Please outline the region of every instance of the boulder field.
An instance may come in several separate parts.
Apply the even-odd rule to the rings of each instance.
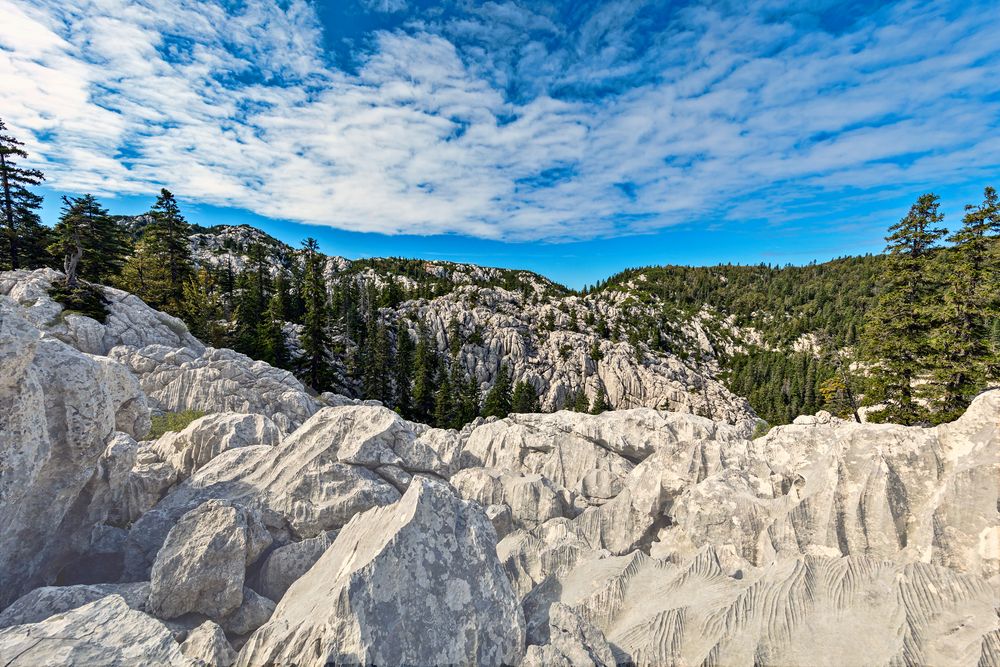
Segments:
[[[1000,391],[985,392],[954,422],[932,428],[855,424],[819,412],[749,441],[744,428],[685,413],[639,408],[594,415],[564,412],[481,419],[456,432],[408,422],[386,408],[327,394],[316,396],[289,374],[228,350],[205,348],[176,320],[117,290],[108,290],[110,315],[103,324],[62,310],[42,289],[51,272],[0,273],[0,665],[375,665],[1000,665]],[[150,414],[190,409],[207,413],[182,430],[149,440]]]

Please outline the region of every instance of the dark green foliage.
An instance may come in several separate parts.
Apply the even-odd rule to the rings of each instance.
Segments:
[[[180,317],[184,320],[192,334],[203,342],[215,347],[223,347],[229,344],[228,333],[224,324],[225,314],[220,291],[210,273],[205,269],[201,269],[185,284],[180,305]]]
[[[142,226],[132,254],[125,263],[117,282],[124,288],[139,296],[152,306],[180,316],[184,310],[181,304],[184,294],[184,287],[194,273],[188,236],[190,227],[182,215],[172,194],[164,188],[151,210],[144,218],[149,220]]]
[[[30,187],[39,185],[44,179],[42,171],[20,167],[17,160],[28,157],[23,143],[12,136],[3,133],[7,128],[0,118],[0,220],[5,239],[0,245],[0,269],[33,268],[47,263],[45,249],[49,242],[47,229],[41,224],[36,211],[41,207],[42,198],[30,191]]]
[[[480,389],[479,384],[474,377],[469,376],[461,389],[461,393],[460,420],[462,424],[470,422],[478,417],[480,413]]]
[[[868,315],[862,337],[864,354],[872,363],[868,385],[868,401],[885,405],[870,416],[874,419],[914,425],[926,418],[926,411],[914,395],[914,383],[927,363],[931,351],[930,336],[933,325],[928,299],[937,291],[935,275],[928,260],[946,231],[939,226],[943,219],[937,196],[927,193],[920,197],[904,218],[889,228],[885,269],[879,280],[880,292],[877,302]]]
[[[158,415],[151,416],[151,428],[145,439],[153,440],[158,438],[167,432],[175,432],[180,431],[187,427],[193,421],[205,415],[204,412],[196,410],[187,410],[176,412],[168,412]]]
[[[391,344],[386,326],[382,322],[374,324],[372,333],[366,337],[362,352],[363,368],[363,387],[366,398],[378,400],[388,405],[392,404],[392,368],[393,362]]]
[[[437,384],[437,389],[434,395],[434,404],[433,421],[434,425],[443,428],[450,428],[456,423],[457,407],[453,390],[449,377],[449,373],[442,368],[439,373]]]
[[[149,212],[152,221],[146,229],[151,242],[156,248],[166,266],[174,296],[179,296],[181,287],[194,270],[191,261],[191,248],[188,242],[188,236],[191,232],[191,227],[184,218],[173,194],[164,187]]]
[[[501,363],[493,386],[487,394],[483,404],[482,413],[485,418],[489,416],[504,417],[511,413],[513,394],[511,373],[506,363]]]
[[[572,400],[567,405],[568,408],[576,412],[586,413],[590,411],[590,403],[585,391],[581,388],[572,395]]]
[[[608,400],[606,392],[603,388],[595,395],[590,411],[591,413],[596,415],[613,409]]]
[[[1000,231],[1000,204],[995,190],[986,187],[983,203],[978,206],[967,206],[961,227],[947,239],[954,245],[950,252],[937,254],[931,266],[943,283],[942,297],[931,301],[934,330],[931,336],[932,360],[931,409],[933,422],[951,421],[959,417],[976,393],[983,388],[988,380],[998,379],[996,374],[998,357],[990,342],[991,325],[996,326],[996,307],[1000,292],[1000,268],[989,254]]]
[[[756,349],[752,353],[737,355],[731,358],[724,378],[728,387],[735,393],[748,399],[759,417],[772,424],[787,424],[800,414],[813,414],[825,407],[820,386],[835,373],[833,368],[817,359],[812,354],[762,350]]]
[[[516,382],[513,390],[511,408],[511,412],[516,413],[536,413],[541,411],[540,399],[536,390],[532,384],[524,380]]]
[[[413,341],[406,327],[400,324],[396,335],[395,360],[393,367],[394,406],[403,416],[409,416],[412,412],[412,383],[414,348]]]
[[[412,391],[413,395],[412,415],[418,419],[427,419],[433,415],[435,404],[435,381],[439,374],[440,364],[439,356],[434,343],[430,338],[425,324],[421,321],[418,327],[418,338],[414,354]]]
[[[127,233],[90,194],[75,198],[64,197],[62,213],[50,236],[52,240],[48,248],[49,252],[61,262],[69,284],[75,284],[78,277],[94,282],[108,283],[119,274],[131,249]]]
[[[655,297],[677,309],[665,312],[662,320],[650,323],[655,330],[670,330],[681,316],[691,316],[707,304],[722,314],[734,316],[736,326],[753,326],[761,332],[768,346],[789,346],[803,334],[826,330],[835,346],[851,344],[875,295],[875,282],[883,257],[867,255],[839,259],[820,264],[781,267],[762,264],[753,266],[723,265],[708,267],[663,266],[627,270],[610,278],[594,291],[629,290],[639,301],[650,301]],[[597,328],[607,327],[599,320]],[[641,274],[646,280],[636,280]]]
[[[84,282],[78,282],[73,286],[64,282],[54,284],[48,294],[64,307],[63,315],[73,313],[83,315],[104,323],[108,314],[107,305],[108,301],[100,287]]]
[[[327,293],[323,270],[324,260],[318,249],[318,243],[311,238],[304,241],[304,267],[302,285],[302,298],[304,310],[302,332],[300,338],[302,349],[302,355],[298,362],[300,372],[315,391],[322,391],[329,387],[332,380],[332,370],[327,356],[331,341],[328,330]]]

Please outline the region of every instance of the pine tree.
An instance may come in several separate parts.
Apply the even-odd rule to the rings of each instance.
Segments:
[[[365,340],[363,355],[363,390],[367,398],[378,400],[386,404],[391,403],[391,370],[392,364],[391,347],[386,327],[382,322],[373,324],[373,331]]]
[[[62,213],[52,233],[52,242],[48,248],[49,252],[61,260],[68,285],[75,288],[79,276],[93,282],[107,282],[119,273],[124,263],[128,248],[125,232],[111,217],[92,195],[76,198],[64,197]]]
[[[483,403],[482,413],[483,417],[494,416],[503,418],[510,414],[512,405],[512,378],[507,364],[502,361],[493,386],[488,393]]]
[[[278,368],[287,368],[290,364],[290,356],[284,334],[284,321],[285,304],[282,292],[275,289],[268,303],[268,307],[262,315],[258,337],[261,348],[261,359]]]
[[[316,391],[321,391],[328,387],[332,379],[332,371],[327,357],[330,341],[327,325],[327,293],[323,270],[324,263],[315,239],[309,238],[304,242],[303,303],[304,308],[303,325],[300,341],[302,349],[300,367],[309,385]]]
[[[419,419],[427,419],[433,416],[434,406],[435,381],[437,377],[440,364],[438,355],[425,324],[421,321],[418,326],[418,339],[414,354],[413,377],[413,412],[415,417]]]
[[[450,428],[454,426],[456,409],[451,382],[449,378],[449,373],[442,367],[440,370],[437,383],[438,387],[434,395],[434,409],[433,416],[434,425],[440,428]]]
[[[944,286],[943,294],[935,309],[937,325],[933,337],[933,422],[952,421],[960,416],[976,393],[984,386],[990,373],[992,351],[989,344],[990,320],[998,290],[1000,266],[990,265],[990,248],[1000,230],[1000,205],[995,189],[986,187],[982,205],[967,206],[962,227],[948,238],[954,248],[937,256],[938,273],[943,276]]]
[[[393,367],[393,379],[394,401],[395,408],[402,416],[409,417],[412,413],[412,382],[414,347],[413,341],[406,327],[401,321],[397,328],[395,352],[395,363]]]
[[[585,413],[589,412],[590,408],[590,403],[584,389],[580,388],[574,395],[571,409],[576,412]]]
[[[466,380],[461,390],[460,422],[463,424],[469,423],[478,417],[481,409],[480,402],[480,390],[479,383],[474,377],[470,376]]]
[[[161,307],[169,301],[171,296],[171,288],[169,272],[150,237],[144,233],[136,243],[131,256],[127,259],[116,282],[119,287],[131,292],[153,307]],[[183,315],[183,308],[177,308],[178,315]]]
[[[184,285],[180,315],[193,335],[203,342],[215,347],[223,347],[226,343],[227,332],[221,322],[224,318],[222,303],[210,274],[206,269],[201,269]]]
[[[904,424],[914,424],[922,420],[925,412],[915,399],[913,385],[927,365],[931,322],[928,310],[934,293],[934,283],[928,262],[945,230],[937,226],[943,219],[936,194],[925,194],[920,197],[901,221],[890,227],[886,250],[888,254],[881,279],[881,293],[875,306],[868,314],[863,335],[863,345],[866,356],[872,365],[868,401],[884,403],[885,407],[869,415],[874,420],[886,420]]]
[[[590,410],[591,414],[597,415],[612,409],[612,407],[609,402],[606,392],[603,387],[596,393]]]
[[[162,305],[169,308],[181,298],[184,284],[194,271],[188,237],[190,232],[190,226],[184,218],[174,197],[168,190],[162,188],[160,194],[149,213],[151,220],[144,233],[155,256],[164,264],[169,282],[166,291],[168,300]]]
[[[537,392],[532,384],[522,379],[515,384],[512,397],[511,412],[516,413],[536,413],[541,411],[540,399]]]
[[[37,186],[45,179],[40,170],[23,168],[18,165],[18,158],[28,158],[23,143],[12,136],[2,133],[8,128],[0,118],[0,207],[2,218],[2,227],[7,238],[5,243],[0,244],[0,269],[38,266],[44,263],[47,256],[45,250],[50,241],[47,237],[49,232],[41,223],[36,211],[41,206],[42,198],[28,189]]]

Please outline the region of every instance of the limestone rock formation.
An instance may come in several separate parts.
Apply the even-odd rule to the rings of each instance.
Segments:
[[[155,507],[134,523],[125,546],[126,580],[148,579],[149,568],[168,532],[184,513],[211,499],[226,499],[260,511],[265,522],[284,541],[303,539],[343,527],[355,514],[377,506],[388,505],[399,499],[400,493],[392,483],[365,465],[343,462],[341,456],[376,467],[381,459],[402,460],[391,447],[397,446],[406,454],[425,427],[410,424],[384,408],[366,406],[323,409],[276,446],[253,446],[227,450],[215,458],[176,488]],[[420,450],[431,461],[436,461],[432,449]]]
[[[124,367],[106,358],[91,356],[44,334],[20,315],[23,309],[12,305],[6,297],[0,299],[0,424],[0,608],[39,584],[54,583],[59,570],[77,555],[78,531],[89,533],[90,526],[85,526],[89,499],[81,494],[92,478],[109,441],[116,430],[140,437],[150,424],[145,399],[137,383]]]
[[[164,411],[198,410],[204,412],[229,412],[261,414],[271,419],[284,434],[293,431],[319,408],[320,404],[290,372],[278,369],[231,350],[210,348],[174,348],[161,345],[149,345],[140,348],[121,346],[111,349],[109,356],[123,364],[138,378],[151,406]]]
[[[543,408],[551,410],[565,407],[570,393],[582,388],[590,400],[603,391],[615,409],[647,407],[711,416],[715,419],[751,431],[757,418],[744,399],[735,396],[713,377],[714,366],[700,367],[677,356],[611,340],[600,334],[594,321],[623,324],[631,320],[633,307],[626,304],[627,296],[616,291],[583,297],[568,296],[533,299],[519,291],[461,284],[448,294],[432,299],[402,303],[396,312],[385,314],[402,322],[412,315],[427,325],[442,351],[449,348],[449,327],[456,322],[465,339],[482,339],[462,344],[459,361],[467,372],[484,386],[493,385],[502,360],[511,368],[514,379],[530,382],[540,394]],[[706,338],[696,319],[685,324],[684,344]],[[554,331],[544,331],[538,323],[552,321]],[[705,339],[703,353],[711,358],[712,348]],[[536,291],[544,294],[545,287],[538,284]]]
[[[529,646],[522,666],[543,667],[551,665],[563,665],[569,667],[612,667],[617,664],[616,657],[601,631],[590,622],[582,618],[568,606],[557,602],[550,607],[548,616],[549,630],[546,644]]]
[[[15,626],[0,630],[0,661],[7,667],[36,667],[40,665],[104,665],[114,667],[132,667],[136,665],[195,666],[194,662],[185,657],[170,631],[161,623],[145,613],[131,609],[120,595],[110,595],[71,611],[53,616],[39,623]]]
[[[461,346],[462,361],[487,383],[490,364],[504,354],[556,404],[567,386],[648,383],[642,373],[658,374],[650,389],[623,388],[619,405],[671,405],[678,413],[644,407],[593,415],[570,412],[479,419],[457,432],[410,423],[380,405],[328,394],[312,397],[291,375],[228,351],[205,348],[151,309],[121,296],[107,325],[63,312],[45,293],[52,272],[0,273],[0,664],[365,664],[777,664],[794,666],[828,664],[1000,664],[1000,391],[985,392],[955,422],[932,428],[855,424],[819,412],[750,441],[753,419],[694,369],[674,369],[658,355],[626,359],[605,346],[600,364],[574,354],[591,339],[588,325],[540,339],[523,338],[523,298],[453,267],[450,276],[485,300],[451,311],[447,296],[407,304],[433,319],[435,336],[445,336],[453,314],[464,328],[488,322],[492,332]],[[199,409],[210,413],[183,430],[146,443],[150,404],[157,410]],[[565,308],[597,307],[602,317],[629,307],[612,299],[600,306],[572,297]],[[692,414],[706,395],[715,420]],[[530,312],[542,318],[553,305],[540,300]]]
[[[152,445],[152,450],[164,461],[170,464],[178,473],[179,479],[185,479],[224,451],[234,448],[261,445],[277,445],[281,435],[271,420],[259,414],[229,413],[215,413],[196,419],[180,432],[167,432]]]
[[[525,650],[522,611],[495,555],[493,529],[480,508],[458,498],[444,484],[417,476],[400,502],[389,508],[377,508],[356,516],[340,533],[334,543],[307,574],[293,584],[279,604],[271,620],[252,636],[240,654],[239,665],[294,662],[304,665],[340,664],[518,664]]]
[[[235,662],[237,655],[221,628],[211,621],[206,621],[189,633],[187,637],[180,647],[183,654],[190,659],[199,660],[212,667],[229,667]]]
[[[180,320],[150,307],[137,297],[127,292],[109,287],[101,287],[107,302],[108,316],[103,324],[85,316],[64,312],[63,306],[47,295],[53,284],[63,279],[62,274],[50,269],[39,269],[32,271],[23,270],[0,273],[0,295],[6,295],[19,306],[19,312],[35,327],[85,353],[106,356],[114,346],[143,347],[156,344],[175,348],[188,347],[200,352],[204,347],[188,330]]]
[[[130,608],[144,612],[149,594],[149,584],[145,582],[138,583],[59,586],[49,586],[38,588],[22,596],[0,613],[0,628],[37,623],[57,614],[61,614],[112,595],[119,595]]]
[[[279,547],[271,552],[262,563],[258,575],[258,589],[265,597],[276,601],[280,600],[291,585],[308,571],[331,545],[338,531],[331,531],[313,537]]]
[[[148,609],[156,616],[168,619],[195,612],[217,620],[237,610],[244,603],[243,586],[246,569],[271,542],[271,537],[256,514],[241,507],[218,500],[210,500],[184,515],[170,531],[153,564]]]
[[[619,659],[642,665],[685,664],[861,665],[876,664],[981,664],[984,637],[996,630],[995,594],[982,579],[923,563],[904,565],[863,557],[802,557],[781,559],[759,570],[748,563],[735,570],[721,561],[713,548],[708,548],[681,564],[652,559],[642,554],[586,561],[562,578],[559,599],[605,632]]]

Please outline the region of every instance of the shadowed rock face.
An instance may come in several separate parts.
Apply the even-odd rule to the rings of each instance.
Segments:
[[[1,274],[0,293],[0,608],[0,664],[188,664],[197,659],[219,664],[468,664],[587,665],[742,664],[819,665],[1000,664],[997,601],[1000,597],[1000,390],[981,394],[958,421],[933,428],[856,424],[818,413],[749,441],[741,426],[646,408],[592,415],[564,412],[482,420],[458,433],[407,422],[389,410],[331,395],[308,397],[268,365],[200,347],[164,330],[122,346],[129,329],[66,328],[43,318],[51,309],[35,274]],[[204,406],[211,414],[154,443],[141,441],[149,425],[146,390],[158,405]],[[154,328],[168,322],[121,298]]]

